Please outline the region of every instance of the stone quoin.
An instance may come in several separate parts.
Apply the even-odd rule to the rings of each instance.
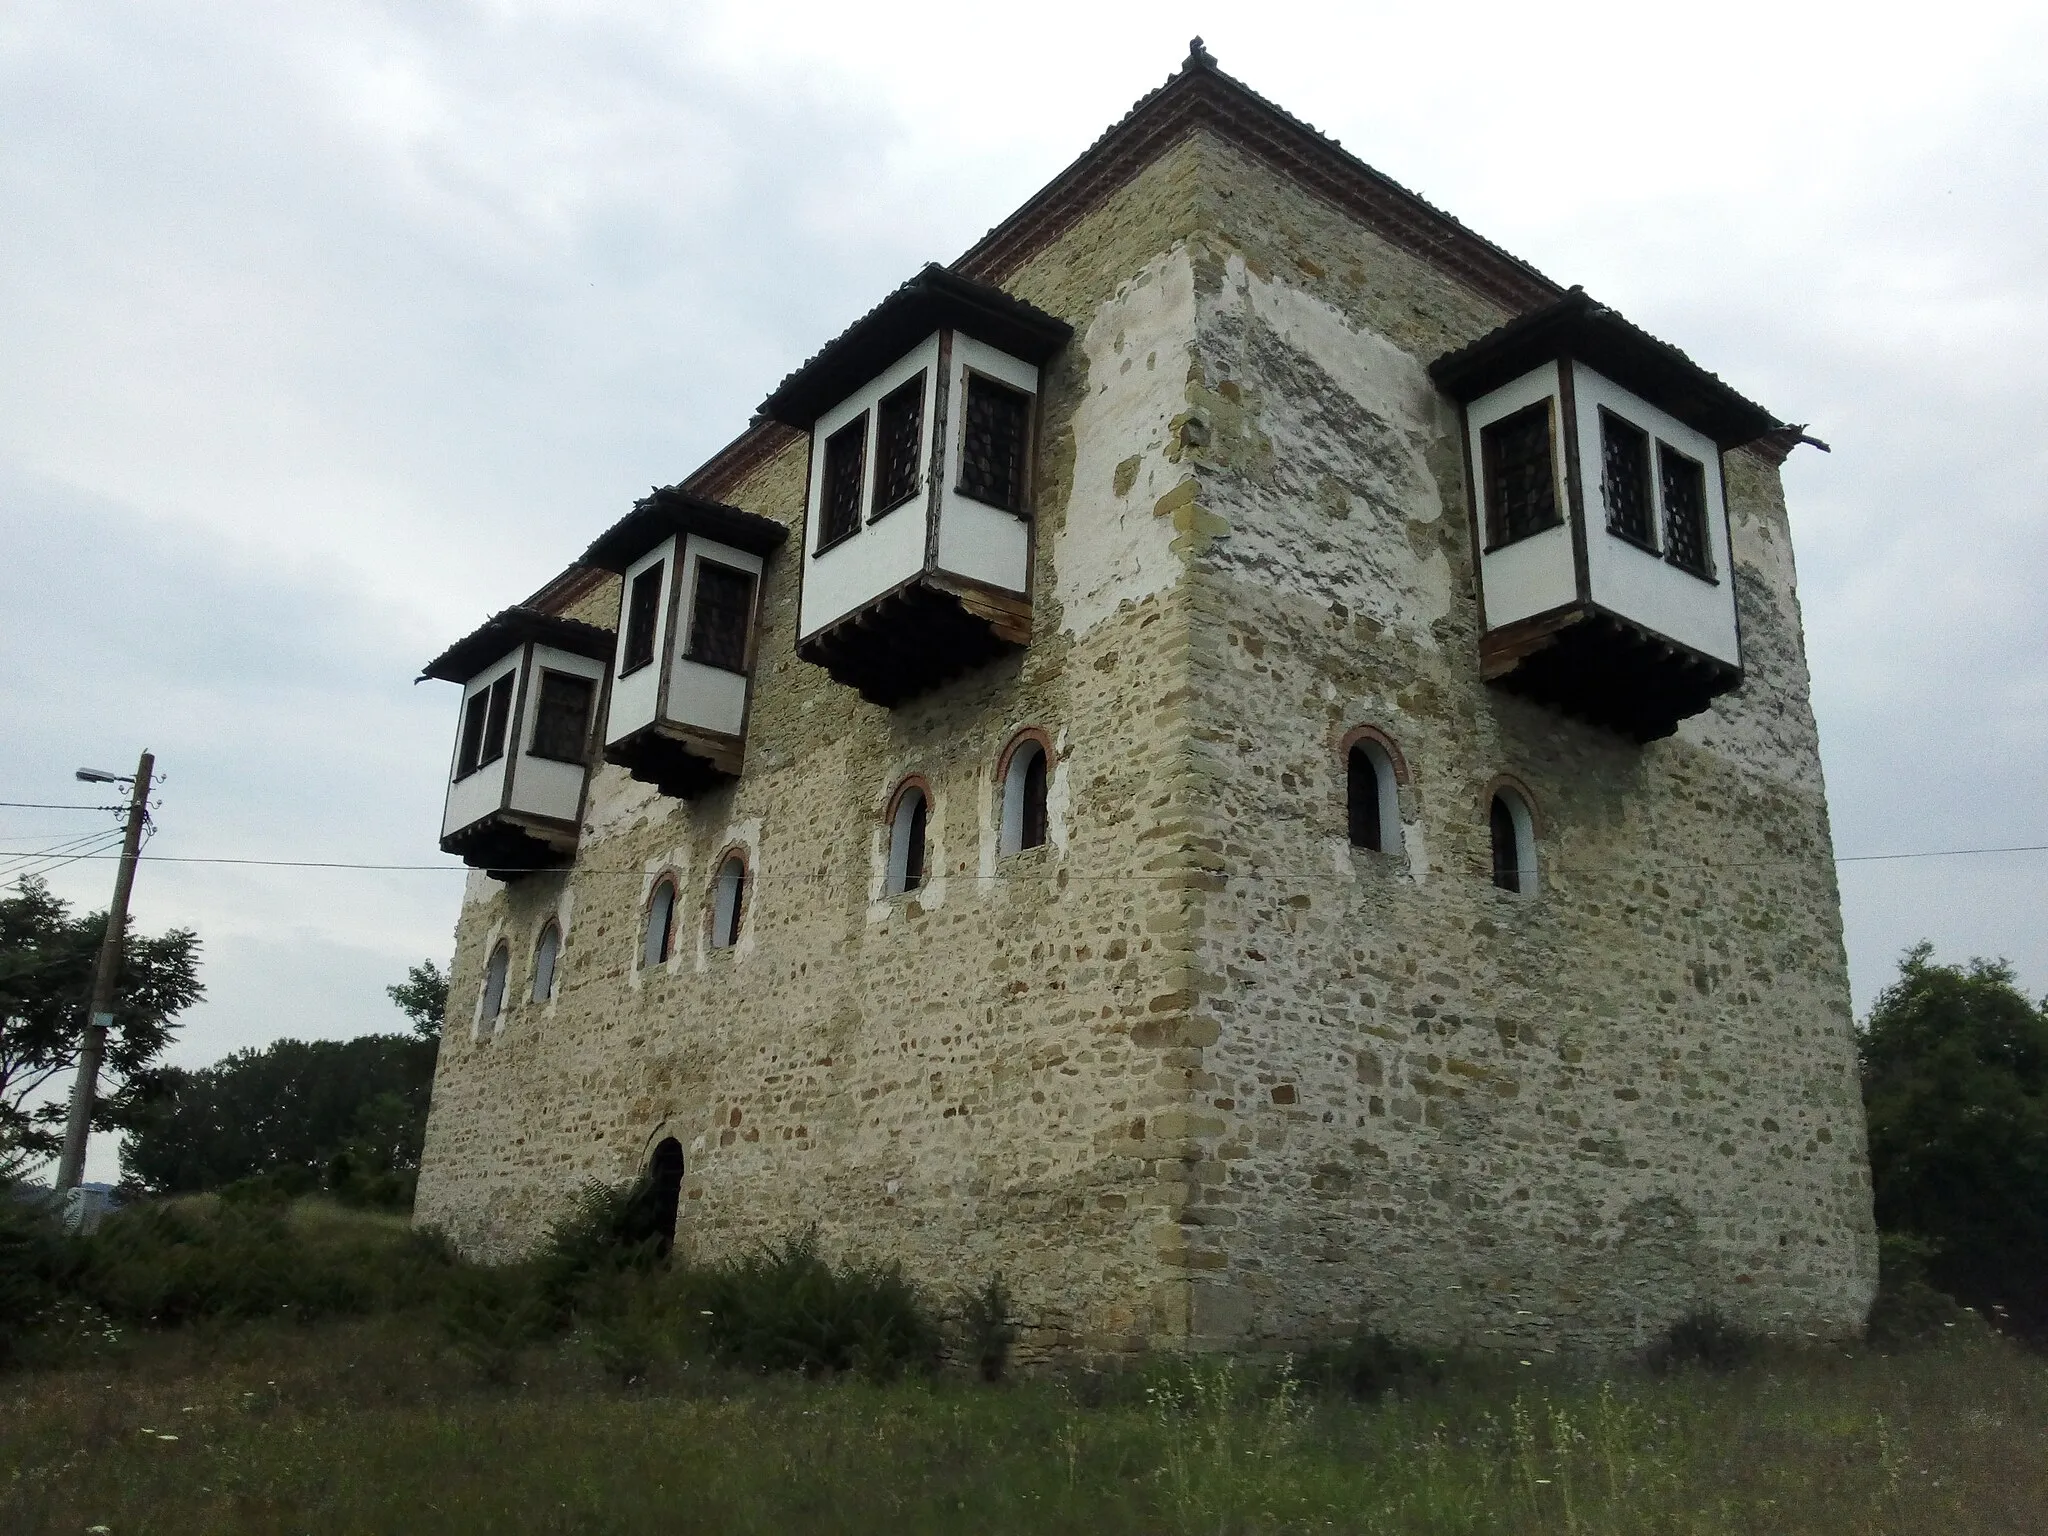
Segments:
[[[1704,1307],[1773,1334],[1856,1334],[1875,1287],[1875,1240],[1837,889],[1779,464],[1803,437],[1678,352],[1492,245],[1220,71],[1198,42],[1183,68],[959,261],[922,271],[780,385],[736,442],[635,509],[558,578],[429,665],[464,690],[442,846],[470,861],[416,1211],[479,1257],[525,1252],[583,1182],[658,1173],[672,1195],[678,1252],[709,1259],[813,1225],[833,1255],[894,1262],[941,1291],[1002,1272],[1034,1350],[1271,1349],[1363,1322],[1417,1342],[1611,1354]]]

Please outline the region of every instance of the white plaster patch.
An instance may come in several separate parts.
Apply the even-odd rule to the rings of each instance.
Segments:
[[[1277,278],[1262,279],[1233,254],[1221,292],[1205,301],[1203,351],[1225,361],[1246,398],[1249,430],[1263,435],[1272,449],[1270,484],[1233,475],[1215,490],[1243,502],[1215,508],[1231,523],[1232,537],[1209,553],[1214,566],[1366,613],[1427,650],[1438,646],[1432,626],[1452,608],[1453,582],[1449,561],[1435,542],[1418,554],[1408,525],[1437,523],[1443,513],[1442,497],[1427,458],[1431,446],[1456,433],[1456,421],[1419,360],[1376,333],[1355,327],[1335,307]],[[1312,366],[1316,377],[1290,378],[1260,330]],[[1333,383],[1344,397],[1337,422],[1321,378]]]
[[[678,802],[663,797],[653,785],[632,778],[621,768],[605,763],[592,772],[583,835],[586,841],[595,842],[627,832],[644,821],[666,818],[678,808]]]
[[[1137,603],[1170,589],[1183,570],[1170,519],[1154,515],[1155,503],[1187,475],[1186,468],[1167,459],[1171,422],[1187,410],[1187,375],[1196,319],[1192,259],[1183,245],[1155,259],[1098,311],[1079,341],[1088,362],[1089,394],[1074,416],[1075,456],[1073,485],[1052,561],[1066,634],[1080,636],[1115,614],[1123,603]],[[1125,495],[1116,495],[1117,466],[1134,455],[1140,460]]]

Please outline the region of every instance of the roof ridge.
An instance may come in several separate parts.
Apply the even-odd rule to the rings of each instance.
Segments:
[[[1353,154],[1336,140],[1222,70],[1198,36],[1179,69],[1138,101],[1053,178],[953,262],[953,270],[993,281],[1062,233],[1118,186],[1196,129],[1208,126],[1361,220],[1394,243],[1423,256],[1514,311],[1552,301],[1566,290],[1545,274]]]

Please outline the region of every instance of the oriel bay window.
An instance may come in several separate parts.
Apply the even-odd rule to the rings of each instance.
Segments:
[[[583,564],[620,574],[622,611],[616,675],[602,732],[604,759],[671,796],[689,798],[740,773],[758,627],[761,582],[768,558],[786,537],[782,523],[673,488],[655,490],[585,552]]]
[[[762,404],[761,413],[810,435],[811,448],[797,653],[874,703],[893,707],[1030,640],[1034,429],[1041,368],[1071,337],[1070,326],[997,289],[930,265],[793,374]]]
[[[1743,680],[1733,587],[1716,579],[1730,558],[1721,455],[1731,448],[1792,431],[1681,354],[1575,290],[1430,365],[1432,378],[1463,407],[1482,612],[1480,675],[1494,685],[1642,742],[1664,736]]]
[[[459,683],[464,692],[442,826],[441,849],[505,879],[566,862],[576,846],[593,737],[594,714],[614,645],[613,631],[521,606],[501,613],[428,664],[421,676]]]

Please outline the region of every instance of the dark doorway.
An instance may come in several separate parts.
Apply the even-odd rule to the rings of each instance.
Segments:
[[[671,1137],[661,1141],[654,1150],[649,1172],[655,1204],[656,1227],[660,1237],[661,1252],[666,1255],[672,1248],[677,1224],[685,1165],[683,1150],[679,1142]]]

